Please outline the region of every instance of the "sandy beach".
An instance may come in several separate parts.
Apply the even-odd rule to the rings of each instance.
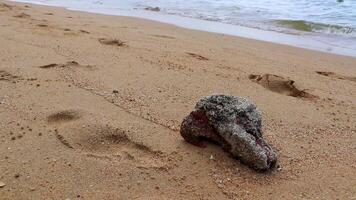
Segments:
[[[249,39],[180,28],[175,26],[137,18],[110,16],[71,11],[65,9],[4,1],[0,1],[0,199],[199,199],[356,199],[356,58],[325,53]],[[245,166],[215,145],[209,143],[206,148],[200,148],[185,142],[179,134],[181,120],[190,113],[199,99],[205,96],[219,93],[250,98],[262,112],[264,137],[278,153],[280,169],[267,173],[259,173]]]

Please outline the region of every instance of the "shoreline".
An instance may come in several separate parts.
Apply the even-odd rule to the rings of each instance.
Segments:
[[[92,9],[84,9],[72,8],[61,5],[49,5],[40,3],[19,0],[13,2],[20,2],[46,6],[60,7],[68,10],[79,11],[97,14],[132,17],[143,19],[156,21],[157,22],[171,24],[180,27],[189,29],[221,34],[226,34],[228,35],[269,42],[307,49],[311,50],[340,55],[356,57],[356,43],[353,38],[342,38],[338,36],[328,36],[315,33],[301,34],[291,34],[265,30],[237,25],[225,24],[225,23],[203,20],[185,17],[174,15],[170,15],[152,11],[138,10],[133,11],[101,9],[100,8]],[[355,43],[354,47],[345,47],[336,44],[332,44],[335,40],[339,40],[342,39],[344,44]]]
[[[356,58],[321,52],[251,39],[182,28],[169,24],[131,17],[113,16],[74,11],[61,8],[5,1],[0,1],[0,146],[0,197],[5,200],[28,199],[172,199],[203,200],[218,199],[224,200],[239,199],[351,199],[356,196],[354,188],[356,168],[355,148],[356,144]],[[244,97],[254,102],[262,114],[263,137],[278,155],[279,169],[266,173],[258,173],[223,151],[219,146],[206,142],[206,148],[196,147],[184,141],[180,134],[181,121],[192,111],[197,101],[203,97],[218,93]]]

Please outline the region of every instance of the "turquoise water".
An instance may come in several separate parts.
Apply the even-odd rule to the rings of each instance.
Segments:
[[[69,9],[117,15],[133,16],[147,18],[174,24],[184,27],[236,35],[240,36],[286,44],[347,55],[356,56],[356,0],[255,0],[181,0],[17,0],[23,2],[65,7]],[[291,35],[290,39],[286,39],[284,36],[271,34],[262,31],[267,31]],[[250,28],[249,31],[258,30],[257,35],[253,33],[249,35],[246,28]],[[215,22],[223,24],[237,26],[222,26],[216,23],[207,23],[202,21]],[[159,7],[154,11],[147,11],[149,7],[154,8]],[[183,19],[179,19],[174,16],[186,17],[187,20]],[[227,29],[236,29],[236,31],[225,30]],[[277,38],[283,38],[281,43]],[[203,22],[194,21],[197,19]],[[189,17],[192,21],[188,22]],[[298,40],[306,40],[303,42]],[[294,37],[297,35],[301,37]]]

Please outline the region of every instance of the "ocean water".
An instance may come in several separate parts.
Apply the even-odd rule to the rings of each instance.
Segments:
[[[187,1],[183,0],[18,0],[24,2],[65,7],[69,9],[117,15],[142,17],[174,24],[186,27],[247,37],[269,41],[277,42],[278,38],[282,38],[279,43],[297,46],[347,55],[356,56],[356,0],[259,0],[255,1],[249,0],[191,0]],[[258,32],[247,34],[246,32],[255,30]],[[285,35],[290,35],[290,42],[285,41],[289,39]],[[230,31],[225,29],[236,29],[236,31]],[[275,39],[267,38],[271,37]]]
[[[161,8],[161,12],[189,17],[222,22],[225,23],[278,31],[289,31],[281,29],[282,27],[310,32],[319,32],[333,34],[337,34],[356,37],[356,0],[346,0],[342,1],[332,0],[259,0],[255,1],[247,0],[192,0],[188,1],[176,0],[141,0],[133,2],[135,7],[144,8],[148,6]]]

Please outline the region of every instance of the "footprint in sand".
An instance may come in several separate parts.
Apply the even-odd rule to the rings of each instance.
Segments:
[[[209,60],[209,59],[205,57],[198,54],[187,52],[187,54],[194,58],[196,58],[196,59],[205,61]]]
[[[137,167],[150,168],[150,167],[157,168],[163,167],[165,165],[162,159],[161,153],[153,151],[153,150],[143,144],[134,141],[128,136],[126,131],[107,125],[82,125],[72,124],[69,126],[64,127],[60,130],[55,132],[57,139],[65,146],[72,149],[78,150],[87,156],[92,158],[106,161],[123,163],[128,164],[133,164]]]
[[[316,72],[317,74],[333,78],[335,78],[343,80],[347,80],[351,81],[356,82],[356,77],[348,76],[340,75],[333,72],[317,71]]]
[[[46,24],[39,24],[36,26],[44,28],[50,27]]]
[[[0,70],[0,81],[15,81],[19,79],[20,79],[20,77],[15,75],[13,75],[10,73],[6,71],[2,70]]]
[[[302,98],[311,99],[317,98],[317,96],[308,93],[304,90],[300,90],[293,84],[296,83],[292,80],[279,76],[271,74],[255,75],[252,74],[248,76],[250,80],[257,83],[261,85],[265,88],[271,91],[285,95],[294,97],[298,98]]]
[[[16,15],[13,17],[20,18],[30,18],[31,16],[25,13],[21,13],[21,14]]]
[[[85,30],[81,30],[83,29],[79,30],[79,32],[87,34],[90,34],[90,32]]]
[[[64,35],[75,36],[79,34],[80,33],[85,33],[81,31],[75,31],[69,28],[62,28],[50,25],[43,23],[42,24],[38,24],[35,26],[39,27],[44,29],[42,30],[52,30],[63,31],[64,33]]]
[[[56,112],[52,114],[47,117],[47,121],[50,123],[54,123],[67,122],[75,120],[80,118],[81,116],[80,112],[76,110],[64,110],[62,111]]]
[[[3,3],[0,3],[0,11],[7,11],[12,10],[13,6]]]
[[[61,65],[53,63],[51,64],[50,64],[39,66],[39,68],[45,69],[57,67],[61,67]]]
[[[45,65],[37,66],[40,68],[44,69],[57,68],[74,67],[79,67],[89,69],[94,69],[94,67],[90,65],[82,65],[75,61],[70,61],[64,64],[59,64],[53,63]]]
[[[162,35],[152,35],[152,36],[161,38],[170,39],[176,39],[176,38],[172,36]]]
[[[98,40],[101,44],[108,45],[117,46],[124,47],[122,46],[127,46],[126,42],[124,42],[118,39],[111,39],[103,38],[99,38]]]

